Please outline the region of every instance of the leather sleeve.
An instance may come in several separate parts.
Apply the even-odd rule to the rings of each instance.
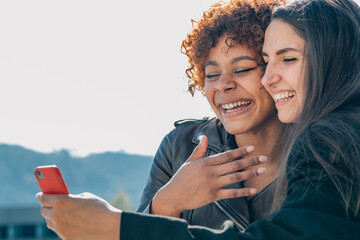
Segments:
[[[151,202],[156,192],[170,180],[173,174],[172,147],[172,143],[173,137],[175,133],[175,129],[165,136],[160,145],[156,153],[151,167],[149,176],[138,205],[137,212],[150,213]]]
[[[185,221],[171,218],[124,212],[122,217],[121,228],[121,240],[138,239],[161,239],[186,240],[190,239],[205,240],[233,240],[237,239],[250,240],[270,240],[274,239],[281,240],[311,240],[360,239],[360,216],[346,217],[343,200],[329,175],[314,156],[318,154],[327,159],[336,161],[336,167],[345,173],[349,170],[342,164],[344,156],[351,159],[352,155],[338,155],[335,149],[330,149],[327,144],[316,137],[332,129],[313,128],[295,142],[287,164],[287,196],[281,208],[272,214],[268,219],[256,221],[249,226],[244,233],[238,232],[232,223],[227,222],[222,230],[216,231],[208,228],[196,226],[189,226]],[[335,135],[340,147],[345,149],[348,140],[342,136]],[[313,143],[310,148],[309,141]],[[355,196],[360,192],[354,192]],[[340,186],[344,187],[340,181]]]

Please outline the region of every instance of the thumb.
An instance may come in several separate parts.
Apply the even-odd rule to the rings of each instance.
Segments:
[[[206,151],[208,144],[208,138],[204,135],[203,134],[200,138],[200,141],[198,145],[194,150],[190,156],[186,161],[185,163],[189,162],[202,158]]]
[[[43,206],[48,208],[52,208],[54,206],[55,202],[65,198],[69,195],[55,194],[44,194],[41,192],[39,193],[37,193],[36,196],[37,201]]]

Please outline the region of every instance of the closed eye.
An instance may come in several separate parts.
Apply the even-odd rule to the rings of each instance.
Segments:
[[[208,74],[204,77],[206,77],[206,79],[211,80],[213,80],[221,75],[222,74],[216,73],[218,74]]]
[[[258,67],[256,65],[256,67],[244,69],[235,71],[234,73],[237,74],[241,74],[246,73],[250,71],[254,70]]]
[[[286,58],[282,61],[285,62],[294,62],[298,59],[296,58]]]

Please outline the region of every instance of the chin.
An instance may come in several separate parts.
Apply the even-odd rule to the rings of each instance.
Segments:
[[[279,120],[283,123],[292,123],[296,122],[296,118],[297,119],[294,115],[293,117],[293,114],[281,114],[279,111],[278,116]]]
[[[233,126],[229,125],[224,125],[225,130],[230,134],[233,135],[238,135],[243,133],[247,131],[248,130],[243,128],[245,127],[242,125],[242,127],[239,127],[238,123],[236,126],[232,125]]]

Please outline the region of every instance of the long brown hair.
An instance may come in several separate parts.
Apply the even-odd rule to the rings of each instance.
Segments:
[[[344,125],[348,122],[356,123],[360,127],[360,7],[351,0],[305,0],[295,2],[278,8],[274,11],[273,18],[282,20],[291,25],[298,35],[305,40],[304,56],[307,60],[305,75],[306,96],[302,111],[296,123],[287,125],[285,131],[288,137],[282,151],[282,168],[273,209],[279,208],[286,191],[285,164],[294,143],[301,133],[306,144],[331,180],[343,200],[347,215],[355,216],[359,213],[360,199],[360,152],[359,148],[360,130],[351,128],[354,124]],[[314,123],[325,129],[331,129],[331,133],[325,132],[314,137],[306,133],[305,129]],[[329,150],[334,154],[325,159],[315,146],[315,141],[325,143]],[[325,116],[336,116],[330,121],[324,120]],[[338,142],[342,139],[334,139],[334,136],[342,136],[346,141]],[[338,169],[339,165],[343,167]]]

